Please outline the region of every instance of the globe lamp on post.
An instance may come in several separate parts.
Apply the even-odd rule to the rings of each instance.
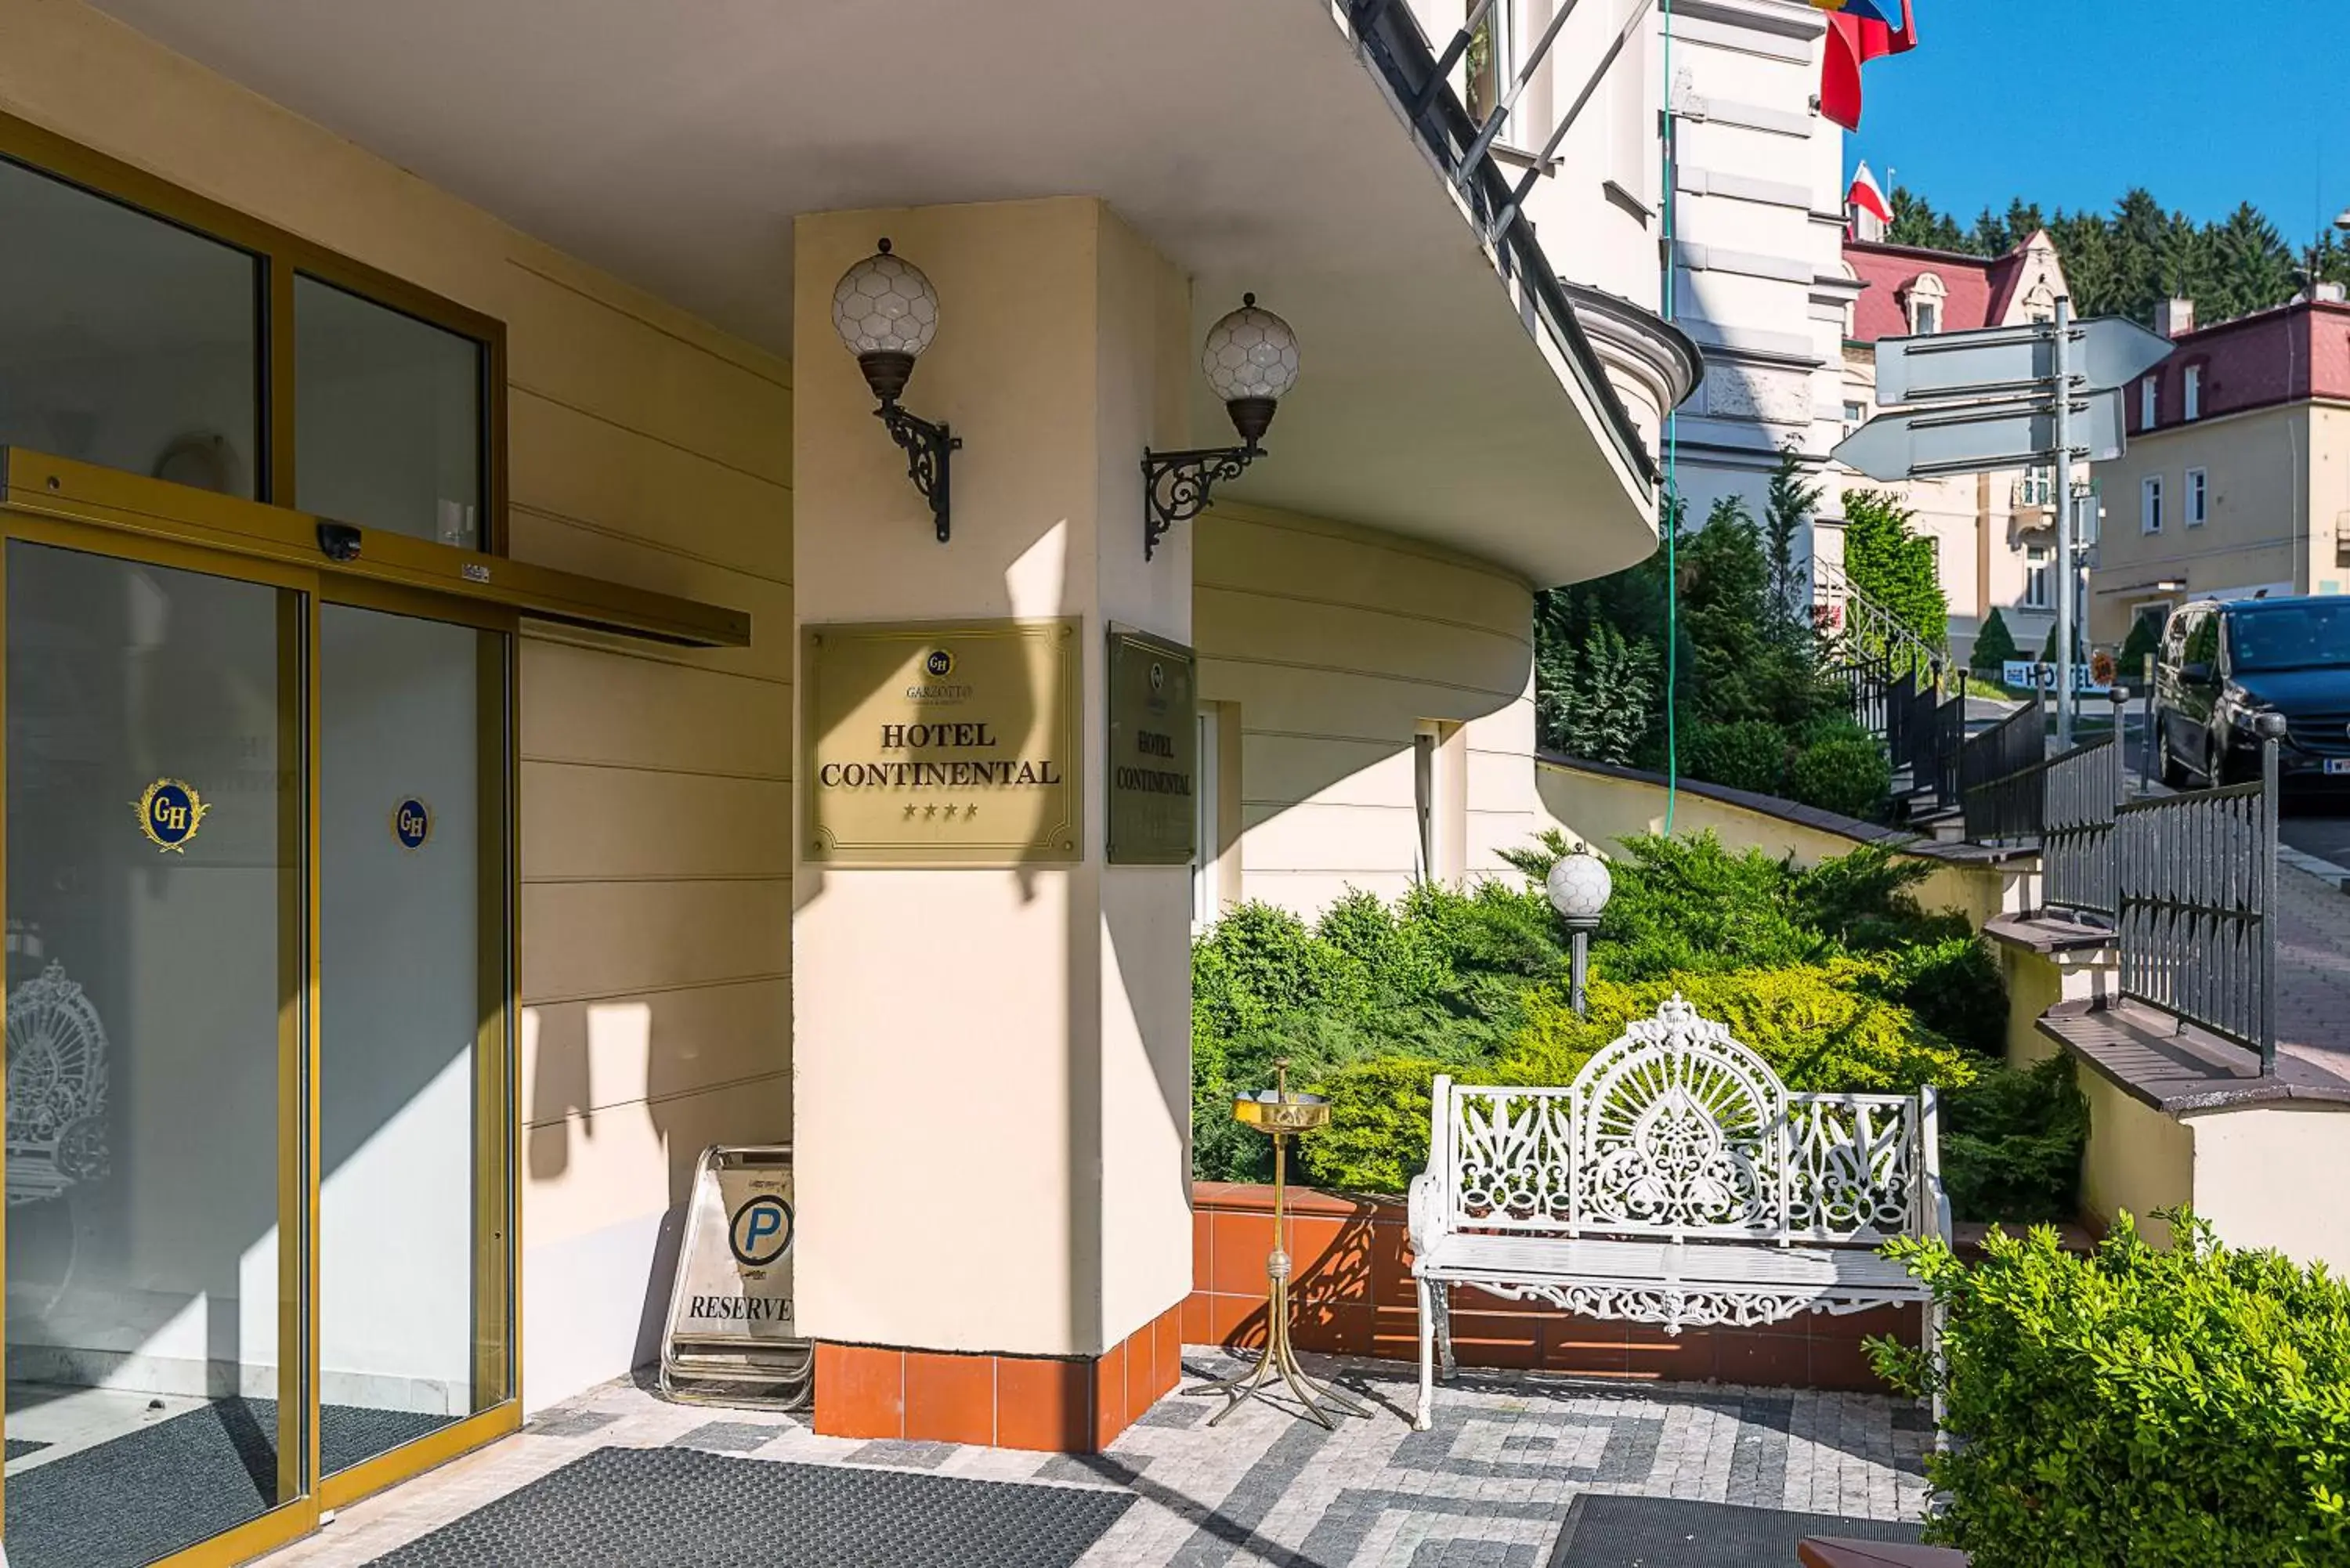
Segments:
[[[1612,894],[1612,878],[1605,862],[1586,848],[1580,847],[1556,861],[1546,877],[1545,890],[1553,907],[1569,929],[1571,950],[1571,1004],[1577,1016],[1584,1015],[1586,1005],[1587,949],[1590,933],[1596,928]]]

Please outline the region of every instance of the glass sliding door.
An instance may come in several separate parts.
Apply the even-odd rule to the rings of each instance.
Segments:
[[[321,1476],[331,1479],[504,1401],[509,1393],[504,746],[507,639],[497,632],[333,603],[322,607],[319,636],[320,798],[319,1333]]]
[[[298,1106],[304,1073],[304,809],[300,698],[306,598],[288,587],[10,538],[5,547],[6,1251],[5,1542],[13,1568],[134,1568],[246,1525],[304,1490],[303,1155]]]

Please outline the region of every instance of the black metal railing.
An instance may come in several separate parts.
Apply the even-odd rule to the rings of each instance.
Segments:
[[[2115,836],[2116,816],[2125,786],[2125,752],[2116,736],[2108,734],[2078,746],[2029,771],[2042,785],[2041,827],[2043,907],[2111,926],[2118,910]]]
[[[2119,809],[2115,828],[2121,992],[2259,1053],[2263,1074],[2273,1072],[2276,1053],[2277,742],[2273,736],[2263,741],[2262,778],[2257,782],[2136,803]]]
[[[1947,809],[1961,802],[1960,775],[1966,732],[1966,704],[1961,680],[1958,693],[1946,700],[1936,709],[1931,721],[1930,777],[1939,808]]]
[[[1456,47],[1440,62],[1405,0],[1354,0],[1348,10],[1353,31],[1414,133],[1460,194],[1504,279],[1519,286],[1523,307],[1548,331],[1581,391],[1600,412],[1607,435],[1627,467],[1652,489],[1662,476],[1575,314],[1558,273],[1535,239],[1534,232],[1482,130],[1445,78],[1461,50]]]
[[[1962,742],[1959,784],[1968,840],[1984,844],[2007,844],[2037,839],[2042,828],[2042,782],[2037,765],[2046,760],[2046,727],[2041,704],[2036,700],[2023,704],[2006,719]]]
[[[1890,671],[1881,659],[1864,655],[1827,665],[1824,675],[1841,692],[1857,724],[1872,737],[1884,739],[1889,727]]]

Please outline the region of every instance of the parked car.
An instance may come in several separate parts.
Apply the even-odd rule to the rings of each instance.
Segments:
[[[2256,722],[2267,714],[2281,715],[2288,727],[2280,753],[2282,779],[2290,786],[2350,786],[2350,597],[2327,597],[2194,602],[2174,611],[2165,628],[2157,673],[2156,727],[2161,776],[2174,787],[2235,783],[2259,776],[2260,757]]]

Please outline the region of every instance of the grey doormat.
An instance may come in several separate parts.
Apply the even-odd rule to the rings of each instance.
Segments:
[[[1585,1493],[1572,1504],[1549,1568],[1780,1568],[1795,1563],[1798,1545],[1805,1537],[1825,1535],[1915,1544],[1920,1540],[1919,1525],[1776,1511],[1708,1502]]]
[[[376,1568],[559,1568],[590,1564],[655,1568],[1067,1568],[1133,1504],[1131,1496],[1107,1490],[994,1482],[919,1472],[736,1459],[685,1449],[601,1449],[375,1562]]]
[[[218,1401],[11,1475],[5,1488],[5,1541],[9,1568],[135,1568],[248,1521],[274,1506],[276,1490],[276,1407],[275,1401],[231,1399]],[[330,1473],[451,1423],[452,1417],[327,1406],[320,1416],[321,1466]]]

